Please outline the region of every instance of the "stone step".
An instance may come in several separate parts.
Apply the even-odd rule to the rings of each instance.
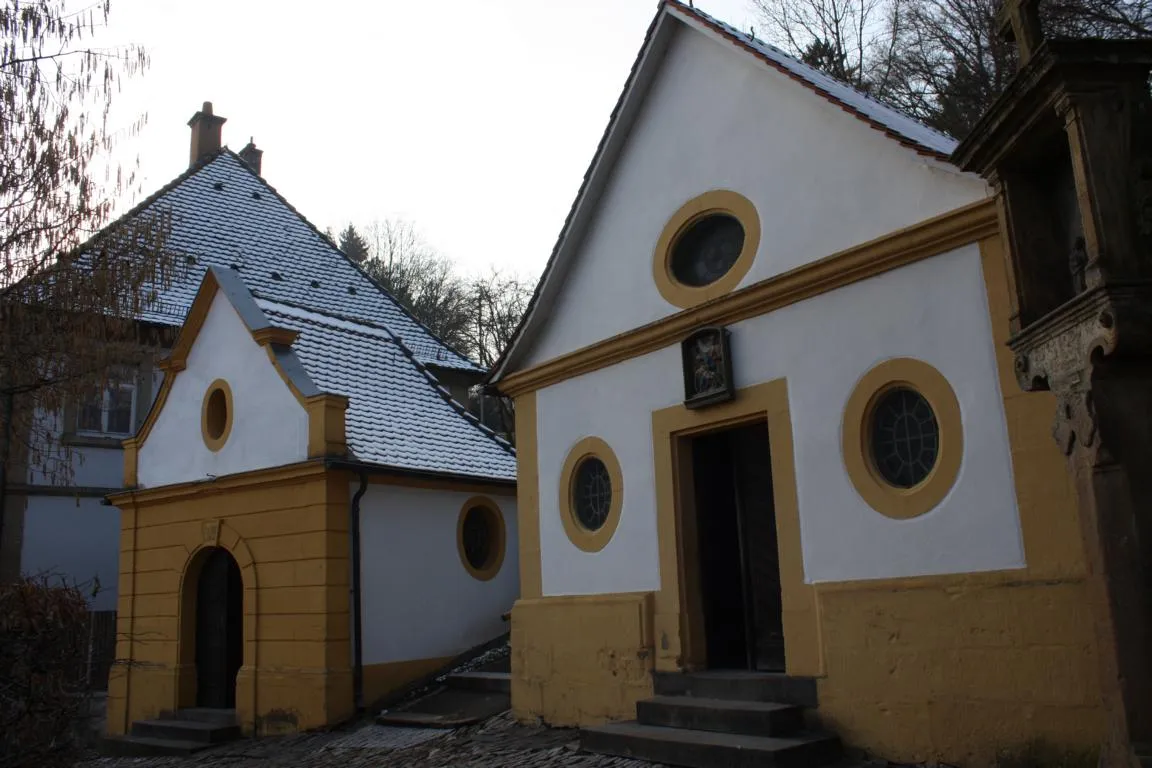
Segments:
[[[160,719],[137,721],[132,724],[131,731],[132,736],[216,744],[239,738],[241,733],[238,725],[187,719]]]
[[[654,689],[658,696],[688,696],[701,698],[782,703],[811,708],[817,707],[817,689],[815,679],[775,673],[717,670],[689,673],[654,672]]]
[[[441,687],[418,699],[380,713],[376,720],[378,724],[417,727],[452,728],[475,724],[508,710],[511,706],[510,695],[504,692]]]
[[[101,742],[100,750],[103,755],[129,757],[168,756],[188,756],[209,748],[214,745],[205,742],[138,736],[114,736],[104,738]]]
[[[791,736],[804,728],[804,713],[801,707],[788,704],[679,696],[658,696],[636,703],[637,720],[640,724],[693,730],[764,736]]]
[[[223,709],[199,707],[193,707],[162,713],[160,719],[167,720],[177,720],[213,723],[223,725],[238,725],[236,709]]]
[[[786,738],[724,733],[644,725],[634,722],[623,722],[582,729],[582,748],[589,752],[643,760],[688,768],[815,768],[835,763],[842,755],[837,737],[826,734],[802,734]]]
[[[468,690],[510,693],[511,689],[510,673],[504,672],[481,672],[475,671],[449,675],[446,681],[449,687]]]

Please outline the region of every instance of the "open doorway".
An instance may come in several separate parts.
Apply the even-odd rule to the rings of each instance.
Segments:
[[[784,652],[780,572],[773,495],[768,427],[765,421],[756,422],[687,438],[692,476],[697,575],[703,636],[708,668],[784,671]]]
[[[239,567],[232,555],[224,548],[213,548],[208,553],[202,565],[196,587],[196,622],[195,655],[197,683],[196,707],[231,709],[235,707],[237,674],[242,664],[243,650],[243,584]]]

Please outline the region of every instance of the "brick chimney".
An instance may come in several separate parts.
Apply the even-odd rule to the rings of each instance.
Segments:
[[[257,148],[251,137],[249,143],[238,153],[240,158],[259,176],[261,173],[262,157],[263,151]]]
[[[214,116],[212,102],[204,102],[201,110],[194,114],[188,124],[191,128],[190,166],[195,164],[204,157],[220,149],[221,145],[221,128],[227,118]]]

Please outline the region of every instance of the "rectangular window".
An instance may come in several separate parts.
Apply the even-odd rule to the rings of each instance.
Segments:
[[[117,376],[104,383],[103,387],[84,400],[77,409],[77,421],[75,426],[77,433],[102,435],[129,436],[135,432],[136,400],[137,390],[135,377],[127,372],[120,372]]]

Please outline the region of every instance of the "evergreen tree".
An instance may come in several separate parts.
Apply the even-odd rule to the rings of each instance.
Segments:
[[[355,262],[360,263],[364,262],[369,256],[369,249],[367,241],[356,230],[353,225],[349,224],[340,234],[338,244],[338,246],[342,252]]]

